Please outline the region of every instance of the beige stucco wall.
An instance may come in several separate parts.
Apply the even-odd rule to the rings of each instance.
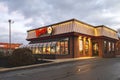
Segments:
[[[76,32],[89,35],[94,35],[94,27],[92,27],[88,25],[83,24],[79,22],[75,21],[74,24],[74,26],[73,31]]]
[[[96,26],[95,30],[94,28],[95,32],[94,36],[106,36],[111,38],[118,39],[117,32],[114,31],[106,27],[102,26],[103,27],[99,27],[97,28]]]
[[[53,34],[52,35],[62,34],[65,33],[72,32],[73,30],[73,22],[71,21],[69,22],[63,23],[55,25],[52,26],[53,30]],[[36,34],[34,29],[33,31],[31,31],[27,32],[27,39],[29,39],[36,38]],[[48,36],[50,35],[45,35]]]
[[[61,34],[65,33],[72,32],[73,28],[73,22],[71,20],[70,22],[66,22],[66,23],[59,24],[52,26],[53,30],[53,35]]]
[[[106,36],[111,38],[118,39],[117,34],[116,32],[110,29],[103,26],[101,27],[96,27],[96,28],[90,25],[88,25],[84,23],[82,23],[78,21],[71,21],[67,22],[58,24],[52,26],[53,30],[53,34],[51,35],[63,34],[64,33],[75,32],[84,34],[94,36]],[[33,31],[28,31],[27,34],[27,39],[36,38],[36,34],[34,29]],[[45,35],[48,36],[50,35]]]
[[[33,31],[31,31],[27,32],[27,39],[29,39],[36,38],[36,34],[34,29]]]
[[[94,36],[102,36],[102,34],[103,28],[101,27],[97,27],[99,28],[94,28]]]
[[[118,39],[117,33],[116,32],[105,27],[103,27],[103,30],[102,35],[113,38]]]

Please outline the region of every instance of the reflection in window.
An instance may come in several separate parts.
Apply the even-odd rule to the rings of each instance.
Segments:
[[[79,41],[79,50],[82,55],[83,52],[83,40],[81,38]]]

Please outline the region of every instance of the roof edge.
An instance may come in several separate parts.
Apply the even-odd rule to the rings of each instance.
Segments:
[[[44,26],[37,28],[28,30],[27,32],[38,29],[50,26],[52,26],[64,23],[72,21],[76,21],[89,26],[94,28],[95,26],[88,24],[82,21],[78,20],[74,18],[71,19],[59,22],[52,24]]]
[[[95,26],[95,28],[102,27],[108,28],[109,29],[117,33],[119,33],[117,31],[104,25],[97,25],[99,26]]]

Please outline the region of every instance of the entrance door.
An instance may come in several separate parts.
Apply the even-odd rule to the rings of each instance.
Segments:
[[[93,42],[92,46],[93,44],[93,48],[91,49],[93,49],[93,53],[92,56],[98,56],[99,53],[98,48],[98,42]]]

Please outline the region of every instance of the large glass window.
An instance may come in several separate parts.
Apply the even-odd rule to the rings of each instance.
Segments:
[[[108,46],[109,53],[111,50],[111,43],[109,41]]]
[[[37,45],[36,47],[35,54],[38,54],[39,53],[39,49]]]
[[[68,54],[68,41],[65,41],[65,54]]]
[[[114,43],[112,43],[112,51],[114,51]]]
[[[40,47],[39,48],[39,54],[42,54],[42,49],[44,48]]]
[[[68,54],[68,41],[64,40],[66,41],[63,41],[57,42],[56,49],[56,53],[59,54]]]
[[[46,54],[50,54],[50,45],[52,44],[48,43],[46,47]]]
[[[89,49],[89,42],[90,41],[86,40],[85,45],[85,55],[88,55]]]
[[[79,48],[80,54],[83,54],[83,40],[81,38],[79,41]]]
[[[98,56],[98,42],[93,42],[93,56]]]
[[[104,53],[107,53],[107,43],[108,42],[104,41]]]
[[[60,50],[61,46],[60,47],[60,42],[57,42],[56,49],[56,54],[60,54]]]
[[[43,50],[42,52],[43,48],[43,44],[41,43],[40,42],[38,49],[39,47],[39,54],[42,54]]]
[[[60,45],[60,50],[61,54],[64,54],[65,52],[65,45],[63,40]]]
[[[56,52],[56,42],[52,42],[51,47],[51,54],[55,54]]]
[[[47,51],[46,50],[47,43],[43,43],[43,54],[46,54]]]
[[[36,49],[35,45],[32,45],[32,51],[34,55],[35,53],[35,49]]]
[[[68,54],[68,39],[64,39],[61,41],[50,42],[42,43],[32,44],[30,45],[31,49],[32,50],[34,54]],[[31,45],[32,45],[32,46],[31,47]]]

